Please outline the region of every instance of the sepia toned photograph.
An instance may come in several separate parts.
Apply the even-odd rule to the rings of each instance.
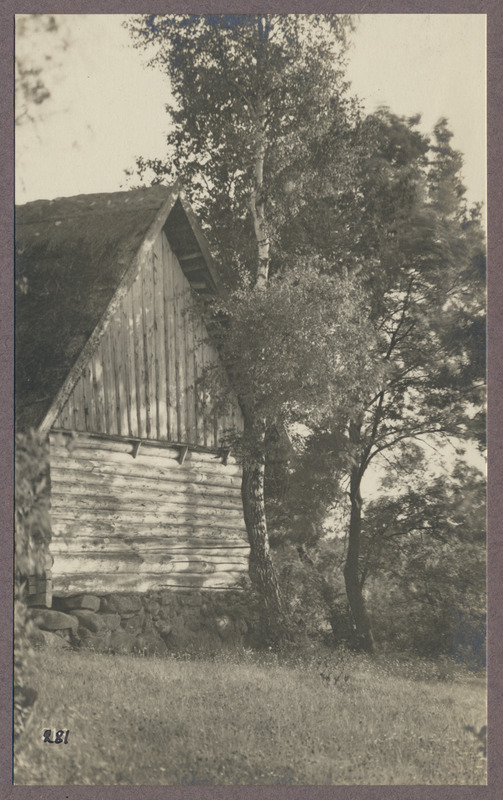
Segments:
[[[16,14],[15,25],[15,413],[13,779],[16,786],[483,786],[487,784],[486,579],[486,14],[204,14]]]

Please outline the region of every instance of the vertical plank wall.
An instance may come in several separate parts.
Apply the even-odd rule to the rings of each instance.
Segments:
[[[219,359],[216,349],[207,340],[207,332],[203,323],[192,311],[190,286],[165,236],[162,231],[96,350],[55,423],[55,428],[161,441],[178,442],[214,448],[218,447],[231,427],[242,428],[241,412],[236,400],[227,416],[216,416],[197,381],[206,366],[217,364]]]

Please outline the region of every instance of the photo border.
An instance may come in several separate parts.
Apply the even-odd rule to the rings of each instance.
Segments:
[[[146,2],[84,2],[77,0],[61,0],[56,4],[4,0],[0,12],[1,126],[0,257],[0,462],[2,480],[0,486],[0,586],[2,604],[0,661],[2,678],[0,685],[1,732],[0,745],[0,797],[24,800],[105,799],[130,800],[139,796],[148,800],[202,800],[206,798],[288,800],[307,797],[311,800],[375,800],[385,798],[392,800],[446,800],[503,797],[502,700],[503,593],[502,566],[503,554],[499,539],[503,507],[503,447],[501,433],[503,426],[503,363],[502,332],[503,280],[498,268],[498,255],[502,253],[503,202],[501,165],[503,161],[503,7],[500,0],[437,0],[431,3],[408,0],[373,0],[335,3],[282,0],[255,2],[203,1],[169,3],[163,11],[186,13],[350,13],[358,14],[458,13],[487,15],[488,173],[488,310],[489,458],[488,567],[489,597],[488,786],[389,786],[271,787],[109,786],[12,786],[12,745],[11,711],[12,697],[12,639],[13,509],[13,196],[13,18],[16,13],[130,14],[153,12]]]

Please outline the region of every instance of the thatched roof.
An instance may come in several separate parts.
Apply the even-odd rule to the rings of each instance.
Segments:
[[[179,188],[155,187],[110,194],[97,194],[32,202],[16,208],[16,336],[15,359],[16,426],[19,430],[40,425],[91,335],[102,318],[123,278],[133,268],[136,256],[155,220],[160,219],[171,245],[194,288],[201,292],[213,292],[218,285],[218,278],[201,231]]]

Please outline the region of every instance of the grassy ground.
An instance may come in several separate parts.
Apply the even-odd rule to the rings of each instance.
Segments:
[[[259,660],[249,653],[212,659],[190,660],[122,657],[88,653],[38,651],[33,682],[40,694],[16,753],[15,783],[27,785],[188,785],[485,784],[485,760],[478,740],[465,726],[479,730],[485,723],[485,684],[483,679],[448,671],[448,666],[387,661],[378,663],[355,657],[283,663],[273,656]],[[67,745],[43,743],[44,729],[70,729]]]

